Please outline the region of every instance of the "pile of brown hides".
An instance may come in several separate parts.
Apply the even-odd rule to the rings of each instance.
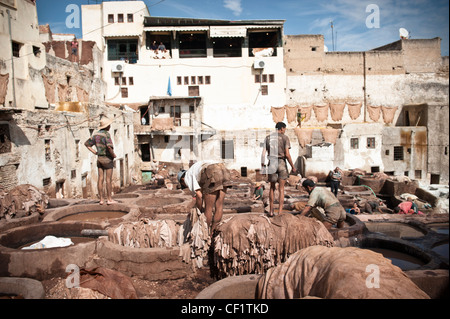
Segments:
[[[190,263],[192,260],[193,268],[197,267],[200,268],[204,266],[203,262],[207,257],[211,242],[211,238],[205,215],[201,213],[197,208],[192,208],[184,223],[181,226],[172,220],[152,220],[147,218],[143,218],[135,222],[125,222],[115,227],[108,229],[108,237],[109,241],[122,246],[136,248],[168,248],[178,246],[180,247],[180,255],[186,263]]]
[[[199,269],[204,266],[204,261],[208,260],[208,254],[211,244],[211,239],[210,232],[205,215],[200,212],[197,208],[192,208],[186,220],[180,228],[179,235],[179,242],[181,247],[180,252],[180,256],[182,256],[184,261],[188,263],[192,260],[192,264],[194,271],[196,265]]]
[[[303,248],[314,245],[333,246],[333,238],[323,224],[314,219],[302,216],[295,216],[288,213],[284,213],[270,219],[263,215],[237,215],[226,220],[218,225],[214,238],[214,258],[212,268],[217,273],[217,277],[222,278],[227,276],[249,274],[260,274],[277,265],[287,260],[290,255]]]
[[[429,296],[414,284],[401,269],[393,265],[390,260],[383,257],[383,255],[369,250],[353,247],[342,248],[338,247],[313,246],[301,250],[291,256],[285,263],[270,269],[260,278],[256,288],[256,296],[260,299],[280,299],[309,298],[314,297],[328,299],[429,299]]]
[[[0,220],[4,218],[8,220],[14,218],[19,218],[28,216],[36,212],[43,214],[48,204],[48,196],[33,185],[26,184],[20,185],[10,190],[4,190],[0,187]]]
[[[122,223],[117,227],[108,229],[108,235],[109,241],[122,246],[136,248],[172,247],[177,245],[179,227],[174,220],[152,220],[145,218],[135,222],[128,222]]]

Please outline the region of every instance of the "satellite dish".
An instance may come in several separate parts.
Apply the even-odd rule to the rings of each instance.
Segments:
[[[403,39],[408,39],[409,37],[409,32],[404,28],[400,28],[399,30],[400,38]]]
[[[325,44],[324,46],[324,52],[328,52],[329,51],[327,46]]]

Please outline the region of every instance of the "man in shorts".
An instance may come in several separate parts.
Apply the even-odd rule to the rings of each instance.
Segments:
[[[286,124],[282,122],[277,122],[276,127],[277,131],[271,134],[266,137],[261,157],[262,170],[268,175],[268,181],[270,182],[269,201],[269,217],[274,217],[274,193],[276,189],[276,184],[278,181],[279,187],[279,205],[278,214],[282,213],[284,201],[284,189],[286,181],[289,176],[286,160],[287,160],[292,168],[292,173],[296,175],[296,170],[293,163],[289,150],[291,147],[289,138],[285,135],[286,129]],[[268,166],[265,165],[266,155],[268,159]]]
[[[222,220],[223,212],[223,205],[227,189],[227,188],[232,186],[231,175],[229,171],[224,164],[213,161],[199,161],[191,166],[188,170],[181,170],[178,174],[177,178],[182,188],[188,188],[196,198],[196,206],[205,216],[211,233],[211,235],[217,225]],[[214,216],[213,213],[213,207],[214,209]]]
[[[116,158],[112,141],[109,130],[113,120],[104,117],[100,122],[99,131],[86,141],[85,145],[93,154],[98,156],[97,160],[98,174],[98,191],[100,199],[100,205],[104,204],[103,186],[105,178],[106,180],[107,205],[118,203],[112,199],[112,177],[114,165],[114,158]],[[96,150],[93,147],[95,144]]]
[[[338,229],[344,227],[344,222],[346,218],[346,214],[345,210],[339,201],[329,189],[324,187],[316,187],[314,181],[307,179],[301,184],[309,192],[309,199],[306,206],[302,211],[300,215],[305,216],[310,212],[317,219],[323,223],[325,227],[329,230],[333,225],[337,224]],[[317,209],[317,207],[323,208],[324,213]]]

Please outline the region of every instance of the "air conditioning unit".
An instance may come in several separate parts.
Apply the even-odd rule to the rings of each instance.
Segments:
[[[257,69],[263,69],[265,66],[265,62],[262,60],[256,60],[254,63],[254,68]]]
[[[112,72],[120,72],[120,73],[124,71],[124,63],[122,62],[117,62],[112,65]]]

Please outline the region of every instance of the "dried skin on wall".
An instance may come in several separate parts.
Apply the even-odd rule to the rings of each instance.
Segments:
[[[286,109],[285,111],[285,107],[271,107],[271,111],[273,120],[275,123],[281,122],[284,120]]]
[[[331,117],[333,121],[340,121],[342,120],[345,106],[345,103],[330,103],[330,109]]]
[[[332,144],[336,144],[337,139],[340,132],[340,130],[336,129],[328,128],[326,129],[321,129],[321,132],[325,142],[331,143]]]
[[[300,146],[304,148],[305,148],[306,145],[311,143],[312,139],[313,130],[311,129],[304,129],[296,127],[294,130],[299,142]]]
[[[347,102],[348,110],[350,117],[352,120],[356,120],[360,115],[361,113],[361,109],[362,103],[358,102],[359,103],[353,103]]]
[[[317,121],[322,122],[327,120],[328,116],[328,104],[318,104],[313,106],[315,114]]]
[[[4,104],[5,102],[5,101],[7,90],[9,79],[9,74],[0,74],[0,104]]]
[[[55,81],[43,74],[42,77],[45,89],[45,93],[48,103],[52,104],[56,102],[55,93],[56,86]]]
[[[286,105],[285,111],[286,109],[286,115],[288,123],[295,122],[296,122],[297,118],[298,106],[291,107],[287,106]]]
[[[382,107],[381,110],[382,108],[384,122],[387,124],[392,123],[396,112],[397,111],[397,107]]]
[[[376,122],[379,120],[381,111],[381,107],[377,106],[370,106],[370,104],[367,108],[369,115],[370,119],[371,119]]]

